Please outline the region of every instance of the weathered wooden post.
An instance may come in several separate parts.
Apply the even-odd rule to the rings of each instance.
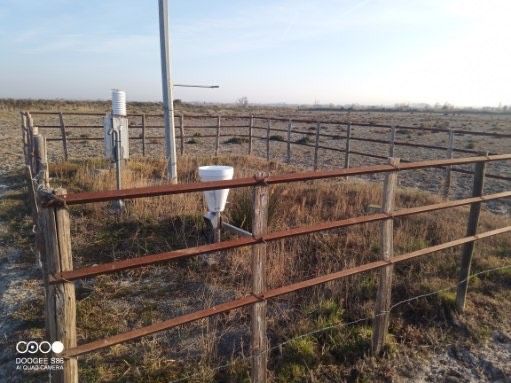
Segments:
[[[25,161],[25,165],[28,164],[28,147],[27,126],[27,118],[24,112],[20,112],[21,122],[22,141],[23,145],[23,150]]]
[[[141,115],[142,133],[142,155],[145,156],[146,152],[146,118],[145,114],[143,114]]]
[[[184,153],[184,116],[181,112],[180,117],[180,127],[179,125],[180,131],[180,152],[182,156]]]
[[[71,271],[73,268],[71,247],[70,224],[69,213],[61,198],[66,194],[65,189],[56,189],[55,198],[49,200],[43,197],[47,205],[41,211],[41,228],[44,238],[44,257],[45,283],[47,287],[46,302],[46,313],[49,337],[51,342],[59,341],[63,343],[65,350],[77,346],[76,329],[76,313],[75,288],[73,282],[66,282],[55,284],[48,284],[49,277],[64,271]],[[78,367],[76,358],[66,358],[64,362],[64,369],[55,371],[56,381],[67,383],[78,383]]]
[[[378,288],[375,306],[375,312],[373,324],[372,345],[372,351],[374,355],[380,353],[385,343],[385,337],[388,329],[390,312],[389,312],[391,301],[392,275],[394,265],[390,264],[379,270],[378,281]],[[384,184],[382,210],[383,213],[390,213],[394,210],[395,192],[398,174],[397,167],[400,162],[400,158],[389,158],[389,164],[397,168],[395,170],[386,174]],[[381,223],[381,259],[387,261],[391,259],[393,255],[393,218],[388,218]]]
[[[27,112],[26,115],[27,120],[28,136],[28,163],[31,167],[32,173],[33,175],[35,173],[34,162],[34,134],[37,134],[37,127],[34,126],[32,117],[31,116],[29,112]]]
[[[475,242],[468,242],[463,247],[461,263],[459,273],[456,301],[456,307],[459,312],[463,312],[464,311],[468,285],[468,279],[470,275],[471,263],[474,250]],[[485,173],[485,162],[479,162],[475,164],[472,193],[472,197],[480,197],[483,193]],[[466,236],[472,236],[476,234],[477,230],[481,207],[481,202],[471,203],[467,227]]]
[[[318,168],[318,154],[319,146],[320,128],[320,124],[319,121],[316,125],[315,145],[314,156],[314,170],[317,170]]]
[[[59,116],[61,135],[63,146],[64,158],[67,162],[68,158],[68,147],[67,136],[65,126],[63,113],[59,111]]]
[[[445,176],[443,193],[442,194],[444,198],[448,198],[450,189],[452,173],[451,168],[451,166],[446,166],[445,171]],[[454,137],[453,130],[449,129],[447,156],[448,160],[453,158],[453,145]]]
[[[269,118],[267,121],[267,126],[266,145],[266,158],[268,162],[270,159],[270,143],[271,125],[271,121]]]
[[[345,155],[344,168],[349,168],[350,166],[350,153],[351,141],[350,143],[351,137],[351,124],[352,123],[348,122],[347,127],[346,138]]]
[[[252,362],[251,379],[252,383],[266,383],[267,355],[266,315],[267,309],[267,303],[263,300],[252,305],[251,310],[251,344]],[[269,192],[267,185],[254,186],[253,199],[252,224],[252,233],[255,238],[263,236],[267,231]],[[266,289],[266,261],[267,247],[266,243],[262,242],[252,246],[252,293],[257,296],[263,293]],[[257,177],[262,178],[265,174],[258,174]]]
[[[393,126],[391,128],[391,133],[389,143],[389,157],[394,157],[395,145],[396,128],[397,127]]]
[[[220,131],[221,122],[220,117],[219,115],[217,118],[216,132],[215,151],[215,156],[218,156],[219,150]]]
[[[49,187],[49,176],[47,156],[46,141],[45,137],[37,133],[34,137],[34,151],[35,177],[37,177],[39,181],[39,184],[45,187]]]
[[[287,156],[286,161],[289,165],[291,161],[291,136],[292,124],[292,120],[290,120],[288,121],[287,138]]]
[[[39,212],[37,204],[36,186],[34,185],[34,181],[30,165],[25,165],[25,175],[27,180],[28,192],[29,200],[31,208],[33,223],[34,225],[38,225],[38,216]]]
[[[249,133],[249,145],[248,154],[250,155],[252,154],[252,150],[253,132],[254,120],[253,115],[250,116]]]

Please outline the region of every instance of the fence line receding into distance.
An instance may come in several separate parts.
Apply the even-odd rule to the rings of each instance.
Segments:
[[[287,145],[285,162],[290,163],[292,158],[292,145],[314,148],[314,159],[311,165],[314,169],[318,169],[318,149],[335,152],[344,153],[344,166],[349,167],[351,155],[386,160],[389,156],[393,157],[396,146],[436,150],[445,152],[448,159],[455,153],[461,153],[479,155],[496,153],[454,146],[454,135],[463,135],[511,139],[511,134],[503,133],[435,127],[368,123],[340,120],[321,121],[320,119],[295,118],[291,119],[273,116],[239,115],[223,115],[221,124],[219,115],[193,114],[176,114],[176,125],[180,130],[175,139],[179,140],[181,154],[185,154],[186,140],[200,138],[215,138],[215,154],[220,152],[219,137],[234,137],[248,140],[248,153],[253,154],[253,139],[266,141],[265,157],[270,159],[270,141],[275,145],[279,143]],[[75,141],[101,141],[104,137],[69,137],[65,129],[103,129],[102,125],[64,124],[64,115],[73,116],[104,117],[104,114],[92,112],[59,112],[33,111],[21,113],[33,120],[31,115],[59,116],[59,124],[37,124],[39,129],[60,129],[60,138],[47,138],[47,141],[61,141],[65,160],[69,157],[69,143]],[[128,138],[131,140],[140,141],[142,154],[145,155],[148,142],[165,139],[163,135],[151,136],[146,135],[148,129],[163,129],[163,124],[147,124],[148,118],[164,118],[159,114],[128,114],[129,118],[141,119],[139,124],[129,124],[130,130],[136,129],[141,130],[141,134]],[[396,140],[396,132],[408,130],[436,132],[448,134],[447,146],[443,146]],[[388,156],[351,149],[351,141],[388,145]],[[356,127],[370,129],[380,128],[389,130],[389,140],[354,136],[353,131]],[[448,167],[445,172],[443,194],[449,193],[451,181],[451,172],[473,174],[470,170],[460,168]],[[320,144],[320,138],[328,138],[336,140],[346,140],[345,149]],[[346,135],[321,133],[321,130],[330,126],[346,127]],[[294,123],[303,123],[314,124],[314,131],[305,131],[292,128]],[[203,129],[211,132],[210,134],[184,135],[187,129]],[[511,177],[487,172],[486,177],[492,179],[511,181]],[[306,137],[315,137],[314,144],[300,139],[292,141],[291,134]],[[286,130],[272,125],[272,121],[289,124]],[[228,132],[233,129],[246,129],[247,133],[243,134]],[[254,130],[264,131],[262,135],[253,134]],[[237,124],[226,124],[225,121],[233,121]],[[257,121],[262,122],[264,126],[255,125]],[[271,133],[285,133],[281,137]],[[401,163],[410,161],[401,157]]]

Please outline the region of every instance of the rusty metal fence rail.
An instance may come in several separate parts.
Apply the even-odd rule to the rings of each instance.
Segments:
[[[261,175],[224,181],[154,186],[111,191],[68,193],[63,189],[52,190],[49,185],[45,140],[29,120],[22,125],[25,158],[29,174],[37,174],[36,180],[30,175],[31,197],[37,231],[36,240],[43,264],[46,298],[47,329],[51,340],[61,340],[64,344],[65,370],[62,377],[65,382],[78,382],[78,356],[169,329],[204,318],[249,306],[251,310],[252,377],[255,382],[264,382],[266,378],[266,305],[268,300],[317,285],[377,269],[379,280],[374,312],[372,350],[376,355],[384,345],[389,319],[393,265],[457,246],[463,246],[460,262],[456,306],[461,313],[464,309],[475,241],[511,232],[511,225],[479,233],[477,229],[482,203],[511,197],[511,190],[485,195],[483,191],[486,163],[511,160],[511,154],[504,154],[402,163],[397,158],[390,158],[388,164],[384,164],[323,171],[311,171],[267,176]],[[72,260],[69,206],[80,204],[200,192],[209,190],[248,187],[253,189],[252,235],[211,244],[144,256],[75,269]],[[95,341],[78,345],[76,337],[76,314],[74,281],[99,275],[137,268],[188,257],[233,249],[250,245],[252,252],[252,293],[218,305]],[[323,231],[363,224],[377,221],[382,225],[381,252],[379,260],[268,290],[265,283],[266,247],[269,242]],[[377,213],[271,232],[266,229],[269,189],[274,185],[376,173],[384,174],[382,209]],[[430,205],[394,210],[395,193],[399,172],[468,164],[474,164],[472,196],[468,198],[444,201]],[[470,205],[466,236],[444,243],[399,255],[393,253],[393,223],[396,218]]]

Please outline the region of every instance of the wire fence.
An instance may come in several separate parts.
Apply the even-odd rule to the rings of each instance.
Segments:
[[[507,269],[511,269],[511,264],[488,269],[473,273],[468,277],[451,286],[434,291],[422,294],[402,300],[390,306],[389,310],[380,312],[378,314],[365,317],[345,323],[341,323],[327,326],[301,334],[276,344],[261,352],[256,354],[252,353],[240,357],[227,363],[219,365],[210,369],[209,372],[210,376],[217,372],[230,367],[237,363],[241,362],[248,361],[254,357],[254,355],[269,354],[276,350],[281,350],[282,347],[297,340],[330,330],[343,328],[367,321],[373,321],[377,318],[391,313],[396,308],[407,303],[408,303],[456,289],[461,285],[480,275],[493,273],[494,272]],[[169,383],[176,383],[189,381],[191,379],[204,376],[204,373],[195,373],[182,378],[170,381]]]

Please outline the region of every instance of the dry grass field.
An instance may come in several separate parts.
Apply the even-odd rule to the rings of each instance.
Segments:
[[[176,117],[181,113],[212,115],[210,119],[185,118],[185,126],[216,126],[218,116],[222,116],[222,135],[236,134],[247,135],[247,128],[229,128],[228,126],[248,126],[248,119],[229,118],[236,115],[277,116],[287,118],[304,118],[323,121],[354,121],[362,123],[393,124],[404,126],[435,128],[449,128],[467,131],[479,131],[491,133],[511,133],[511,115],[417,112],[310,112],[294,108],[249,107],[245,108],[208,105],[190,105],[177,106]],[[20,123],[19,111],[38,110],[71,112],[90,111],[103,113],[110,108],[109,102],[90,102],[76,103],[63,101],[59,103],[47,102],[4,103],[2,115],[17,137]],[[101,129],[67,129],[70,158],[79,159],[102,156],[102,141],[86,141],[87,138],[102,137]],[[454,148],[496,153],[507,153],[511,145],[511,139],[454,134]],[[400,180],[401,186],[416,187],[436,193],[441,191],[445,172],[441,169],[427,169],[402,174]],[[215,129],[195,128],[185,128],[185,153],[210,154],[215,144],[215,138],[202,136],[215,134]],[[447,147],[448,133],[398,129],[396,133],[396,141]],[[405,160],[420,160],[444,158],[448,155],[445,150],[399,146],[395,147],[395,156]],[[320,131],[333,137],[320,137],[319,146],[345,149],[346,125],[324,125]],[[248,141],[243,138],[221,137],[219,151],[223,154],[239,154],[248,152]],[[292,165],[311,168],[313,162],[314,148],[292,144]],[[353,126],[352,138],[367,138],[388,141],[390,137],[390,129]],[[284,162],[286,155],[286,132],[271,132],[271,156],[273,160]],[[388,156],[388,144],[352,140],[350,150],[384,156]],[[460,173],[453,173],[451,196],[458,198],[466,196],[471,187],[472,176]],[[344,166],[344,153],[319,149],[319,168],[326,169]],[[293,123],[293,130],[310,133],[310,135],[295,133],[291,135],[291,142],[314,144],[316,124],[304,123]],[[128,113],[161,114],[161,106],[155,103],[133,103],[128,105]],[[70,116],[65,116],[66,125],[102,125],[102,118],[93,116]],[[163,155],[163,139],[147,139],[146,153],[148,157],[159,158]],[[506,162],[494,162],[487,165],[487,173],[511,177],[511,167]],[[62,142],[49,142],[49,158],[52,163],[63,159]],[[380,163],[384,160],[351,154],[351,166]],[[492,192],[505,189],[510,182],[487,178],[485,191]],[[39,125],[60,125],[58,116],[34,115],[34,124]],[[508,212],[511,205],[506,201],[495,201],[488,204],[492,211],[503,213]],[[254,140],[254,154],[263,158],[266,154],[266,144],[264,140]],[[266,138],[266,120],[256,120],[254,134]],[[141,140],[131,140],[130,153],[142,154]],[[48,138],[61,138],[60,129],[41,129]],[[147,128],[146,137],[163,137],[163,129]],[[146,117],[146,125],[162,125],[162,117]],[[287,130],[287,121],[273,121],[272,128]],[[130,137],[140,137],[142,129],[131,129]],[[8,145],[9,155],[14,155],[19,147],[15,145]],[[453,157],[467,157],[475,154],[454,152]],[[140,117],[130,119],[130,124],[141,125]],[[381,176],[373,175],[366,179],[381,180]],[[470,165],[462,169],[472,170]]]
[[[462,316],[453,310],[459,247],[396,266],[391,302],[443,290],[437,294],[397,305],[392,311],[387,346],[381,359],[369,355],[372,328],[370,320],[351,323],[373,315],[377,273],[370,272],[288,295],[268,303],[268,336],[271,345],[284,344],[270,351],[269,374],[272,382],[438,382],[509,381],[511,370],[511,268],[480,275],[471,280],[466,312]],[[79,343],[95,340],[234,299],[250,293],[250,250],[244,247],[219,255],[220,263],[211,268],[196,258],[96,277],[77,283],[77,322]],[[105,111],[107,103],[49,103],[28,104],[0,103],[0,128],[2,133],[0,187],[0,313],[0,381],[41,381],[45,375],[19,375],[9,367],[13,364],[13,345],[19,338],[44,338],[43,295],[41,276],[34,258],[32,227],[22,170],[19,110]],[[249,382],[249,309],[242,309],[84,356],[79,359],[81,382],[167,382],[182,379],[191,382]],[[107,203],[71,207],[74,266],[80,267],[207,243],[207,230],[202,219],[204,207],[200,193],[129,200],[123,214],[113,214]],[[269,246],[268,284],[271,288],[376,260],[380,251],[378,222],[272,242]],[[382,189],[378,177],[296,183],[271,188],[269,230],[275,230],[366,214],[371,205],[380,204]],[[246,143],[229,143],[224,138],[220,157],[210,156],[213,140],[195,135],[195,143],[188,143],[177,167],[181,182],[196,182],[196,166],[213,163],[234,165],[236,178],[262,171],[276,174],[310,168],[312,151],[293,147],[293,164],[284,165],[285,145],[273,139],[271,162],[262,159],[266,143],[257,142],[255,156],[246,156]],[[50,143],[51,184],[75,192],[115,188],[112,165],[101,158],[101,143],[74,140],[70,146],[71,160],[63,163],[60,143]],[[464,236],[468,208],[455,208],[395,220],[395,253],[404,253]],[[389,122],[417,126],[437,126],[510,133],[510,116],[351,112],[349,118],[360,122]],[[161,141],[154,141],[145,159],[140,156],[140,148],[133,144],[134,155],[123,175],[123,186],[132,187],[165,183]],[[439,169],[402,177],[396,207],[401,208],[436,203],[443,174]],[[510,264],[511,238],[506,234],[477,242],[472,271],[476,272]],[[186,106],[186,112],[271,115],[312,117],[324,119],[348,118],[345,114],[266,108],[240,110],[210,106]],[[226,216],[229,222],[250,230],[251,190],[231,190]],[[485,206],[480,223],[481,232],[511,224],[507,205]],[[509,151],[505,140],[457,137],[456,146],[503,153]],[[447,137],[418,131],[403,132],[402,140],[445,145]],[[446,156],[427,150],[398,148],[397,156],[415,160]],[[456,175],[452,196],[461,197],[469,194],[470,177]],[[331,168],[343,164],[343,156],[321,151],[321,168]],[[158,104],[136,104],[128,106],[131,113],[159,113]],[[360,142],[357,150],[386,155],[386,148]],[[488,182],[485,193],[510,189],[505,182]],[[488,169],[495,174],[511,175],[510,170],[497,163]],[[353,156],[352,165],[375,163],[369,159]],[[387,137],[387,132],[372,130],[372,138]],[[100,130],[72,132],[100,136]],[[342,133],[342,128],[331,127],[331,134]],[[354,135],[364,135],[362,127]],[[304,123],[299,130],[311,128]]]

